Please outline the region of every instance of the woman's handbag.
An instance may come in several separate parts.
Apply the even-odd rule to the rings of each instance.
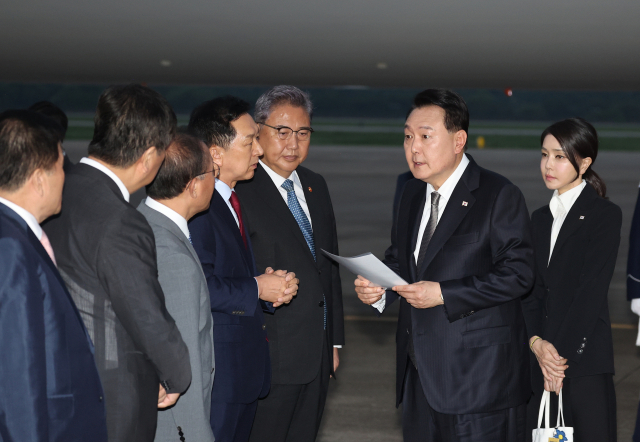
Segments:
[[[555,428],[550,428],[549,424],[550,404],[551,397],[549,391],[544,391],[541,401],[538,420],[538,428],[533,430],[532,431],[532,438],[533,442],[573,442],[573,427],[565,427],[563,412],[562,390],[561,388],[559,396],[557,423]],[[545,417],[545,427],[541,428],[543,412]]]

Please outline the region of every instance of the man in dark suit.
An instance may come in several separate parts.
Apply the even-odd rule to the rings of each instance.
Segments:
[[[279,271],[274,274],[270,269],[259,276],[254,260],[252,245],[246,226],[246,217],[234,189],[237,182],[253,176],[262,149],[257,139],[259,129],[249,114],[249,104],[237,98],[226,96],[202,103],[190,115],[189,130],[206,142],[220,171],[209,209],[191,220],[189,226],[194,247],[200,259],[209,288],[211,309],[214,322],[214,343],[216,355],[216,375],[211,398],[211,424],[216,441],[243,442],[248,439],[259,397],[266,395],[269,390],[271,376],[267,335],[263,311],[272,312],[274,308],[290,301],[297,291],[297,280],[294,275]]]
[[[53,250],[39,223],[60,211],[64,181],[63,160],[58,134],[49,128],[46,118],[33,112],[19,110],[0,113],[0,355],[1,393],[0,404],[0,441],[108,441],[102,387],[93,354],[93,346],[78,312],[57,270]]]
[[[416,179],[406,183],[392,233],[392,244],[386,253],[385,263],[410,284],[385,291],[359,276],[355,283],[358,295],[365,304],[374,305],[380,312],[397,298],[401,301],[397,335],[397,403],[403,403],[403,429],[405,441],[508,441],[525,439],[526,402],[531,394],[527,337],[520,299],[533,286],[534,276],[528,212],[521,191],[505,178],[480,167],[465,152],[469,117],[466,105],[459,95],[443,89],[428,89],[417,95],[405,125],[405,154],[411,170]]]
[[[285,441],[302,442],[315,440],[321,420],[327,395],[330,376],[335,372],[339,362],[337,346],[344,345],[344,328],[341,286],[338,266],[321,253],[321,248],[338,255],[336,225],[328,189],[323,177],[299,165],[307,158],[312,130],[311,125],[312,104],[307,94],[292,86],[277,86],[261,96],[256,103],[256,121],[260,126],[260,142],[265,152],[253,179],[238,185],[237,190],[243,204],[258,267],[285,268],[294,272],[300,280],[302,291],[292,302],[265,317],[269,332],[272,375],[272,387],[268,396],[260,400],[250,441]]]
[[[89,146],[89,156],[70,169],[63,195],[65,204],[60,216],[47,222],[45,229],[57,254],[59,269],[80,312],[96,348],[95,356],[105,392],[109,441],[153,441],[156,429],[157,407],[171,406],[189,385],[191,374],[188,352],[174,321],[166,310],[163,292],[159,284],[153,232],[143,215],[128,203],[129,195],[153,180],[164,158],[164,152],[175,132],[176,117],[168,103],[158,93],[139,85],[109,87],[99,98],[95,119],[94,137]]]

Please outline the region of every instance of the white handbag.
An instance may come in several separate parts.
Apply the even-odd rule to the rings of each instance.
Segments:
[[[544,391],[541,401],[538,420],[538,428],[532,431],[532,438],[533,442],[573,442],[573,427],[565,427],[563,412],[562,390],[561,388],[559,396],[558,413],[556,427],[551,429],[549,424],[550,404],[551,399],[549,391]],[[545,417],[545,427],[541,428],[543,412]]]

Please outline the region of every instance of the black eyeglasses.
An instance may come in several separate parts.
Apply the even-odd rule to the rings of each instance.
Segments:
[[[209,173],[214,173],[214,178],[218,178],[220,170],[218,165],[215,163],[213,163],[213,169],[209,171],[204,172],[196,176],[198,177],[203,176]]]
[[[269,127],[278,131],[278,138],[281,140],[287,140],[291,137],[293,133],[296,133],[296,136],[299,141],[305,141],[309,140],[311,135],[315,131],[311,128],[302,128],[296,131],[286,126],[279,126],[275,127],[264,123],[259,123],[265,126]]]

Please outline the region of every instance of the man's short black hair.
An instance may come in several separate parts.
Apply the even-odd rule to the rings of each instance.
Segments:
[[[236,120],[241,116],[249,113],[250,107],[249,103],[236,97],[230,96],[223,96],[205,102],[196,107],[191,113],[188,127],[193,134],[203,140],[208,147],[215,145],[223,148],[227,150],[236,136],[236,132],[231,123]]]
[[[445,127],[449,133],[454,133],[463,130],[468,134],[469,120],[469,112],[465,101],[460,95],[450,90],[438,88],[427,89],[417,94],[414,99],[413,104],[407,115],[407,118],[413,110],[429,106],[437,106],[443,109],[445,113],[444,122]]]
[[[47,171],[51,170],[59,158],[59,140],[54,121],[38,113],[26,110],[8,110],[0,114],[0,189],[7,191],[13,191],[19,189],[36,169],[40,168]]]
[[[68,118],[66,114],[58,107],[52,103],[48,101],[41,101],[34,104],[28,108],[28,110],[36,112],[46,116],[50,118],[56,122],[59,126],[59,134],[60,142],[64,141],[68,127]]]
[[[182,194],[191,180],[196,177],[210,171],[214,164],[208,151],[200,139],[183,132],[177,134],[165,152],[165,159],[158,172],[153,182],[146,186],[146,192],[149,197],[158,200],[174,198]]]
[[[116,167],[128,167],[135,163],[143,154],[148,149],[154,145],[160,154],[168,147],[176,131],[177,118],[169,103],[158,93],[144,86],[136,84],[129,85],[112,86],[105,90],[99,98],[95,118],[94,135],[88,149],[89,155]]]

